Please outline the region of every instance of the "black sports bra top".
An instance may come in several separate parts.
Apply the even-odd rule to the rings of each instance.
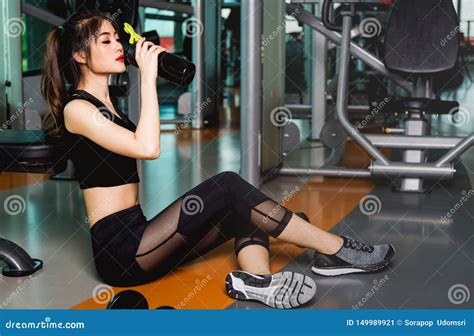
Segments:
[[[120,155],[104,148],[87,138],[81,135],[70,133],[65,127],[65,134],[66,140],[70,146],[70,157],[74,165],[75,171],[75,177],[79,180],[80,189],[85,189],[95,187],[107,187],[141,182],[137,172],[137,164],[136,159]],[[120,117],[114,114],[98,99],[89,93],[83,90],[76,90],[66,99],[66,104],[70,101],[76,99],[84,99],[95,105],[102,114],[110,120],[115,123],[134,132],[136,129],[136,125],[114,105],[115,108]]]

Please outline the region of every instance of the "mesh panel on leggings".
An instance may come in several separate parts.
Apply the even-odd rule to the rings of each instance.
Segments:
[[[277,236],[283,229],[281,222],[288,214],[284,207],[273,201],[265,201],[252,209],[250,221],[236,215],[233,211],[219,212],[204,226],[203,235],[193,237],[177,232],[178,223],[181,211],[182,197],[152,219],[145,230],[136,254],[136,261],[145,272],[152,272],[158,268],[172,268],[200,257],[225,242],[235,237],[235,253],[238,254],[243,247],[256,244],[268,248],[269,242],[268,234]]]
[[[196,245],[189,249],[184,257],[181,261],[183,264],[201,257],[210,251],[232,238],[232,236],[227,236],[222,233],[222,225],[217,225],[212,228],[202,239],[198,241]]]
[[[185,247],[188,243],[189,238],[176,233],[177,229],[179,216],[181,209],[181,199],[178,199],[150,221],[145,230],[141,239],[140,244],[136,253],[136,258],[137,262],[144,271],[150,272],[170,259],[176,251]]]
[[[217,212],[214,217],[210,219],[206,226],[208,230],[203,230],[203,235],[190,236],[177,232],[177,225],[181,212],[182,198],[180,198],[150,221],[144,232],[137,252],[135,257],[137,262],[144,271],[148,272],[152,272],[159,268],[164,269],[170,269],[181,264],[191,261],[205,254],[226,241],[230,240],[235,235],[233,217],[228,210],[226,215],[223,211]]]

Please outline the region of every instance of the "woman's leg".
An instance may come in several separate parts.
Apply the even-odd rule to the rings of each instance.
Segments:
[[[339,236],[318,228],[298,216],[280,204],[274,201],[246,181],[239,174],[226,172],[224,180],[233,202],[235,211],[245,218],[249,219],[255,230],[259,229],[276,238],[293,243],[305,248],[315,249],[315,262],[312,269],[315,273],[326,275],[335,275],[359,272],[368,272],[377,271],[385,267],[391,260],[396,252],[391,244],[369,245],[359,241],[351,237]],[[250,265],[254,263],[255,255],[248,250],[239,257],[239,264],[244,265]]]
[[[302,247],[314,249],[322,253],[329,254],[334,254],[342,247],[343,241],[341,237],[321,229],[315,226],[296,215],[293,215],[287,226],[277,238],[297,245]]]
[[[270,274],[269,245],[268,235],[260,230],[252,232],[253,226],[246,224],[245,220],[240,218],[233,210],[229,211],[224,209],[224,211],[216,214],[215,218],[210,222],[214,222],[212,230],[205,235],[187,254],[182,262],[183,264],[201,257],[230,239],[235,237],[234,250],[241,269],[254,274]]]
[[[235,238],[235,253],[241,269],[251,273],[260,274],[270,274],[269,246],[268,235],[263,232],[254,233],[243,230],[235,230],[235,228],[246,226],[244,220],[240,218],[232,211],[225,210],[222,212],[218,212],[215,217],[210,221],[214,223],[212,230],[205,235],[186,255],[180,264],[183,264],[201,257],[232,238]],[[254,242],[251,244],[246,244],[246,242]],[[256,242],[258,239],[261,243]],[[246,257],[251,255],[251,258]]]
[[[303,247],[308,247],[327,255],[341,252],[345,260],[358,261],[357,258],[375,260],[389,256],[386,250],[390,248],[387,244],[373,257],[355,255],[344,249],[343,242],[348,246],[356,246],[340,237],[317,228],[295,215],[289,210],[271,199],[234,172],[223,172],[212,177],[192,189],[151,220],[142,237],[136,256],[137,263],[148,273],[158,269],[164,270],[171,269],[204,253],[230,239],[235,237],[235,249],[237,256],[244,247],[258,245],[268,249],[268,235],[291,242]],[[245,253],[248,257],[238,258],[241,265],[252,265],[252,254]]]
[[[270,265],[270,259],[269,250],[258,245],[251,245],[242,249],[237,256],[238,263],[241,269],[248,272],[262,275],[267,274],[271,274]]]
[[[282,208],[275,211],[270,218],[263,218],[261,214],[265,207],[275,207],[277,204],[244,180],[238,174],[231,172],[225,172],[216,175],[203,182],[182,196],[153,218],[149,222],[142,236],[136,255],[136,261],[145,272],[166,271],[202,255],[231,238],[235,238],[235,251],[237,255],[245,248],[250,246],[255,250],[255,245],[268,250],[268,235],[278,235],[284,228],[291,215]],[[263,272],[268,273],[268,267],[262,267]],[[261,255],[267,255],[260,249]],[[267,262],[261,260],[260,265]]]

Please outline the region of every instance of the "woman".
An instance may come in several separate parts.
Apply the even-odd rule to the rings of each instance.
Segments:
[[[226,279],[226,290],[235,299],[256,300],[276,308],[292,308],[308,302],[315,294],[316,286],[313,278],[292,272],[271,273],[269,265],[269,235],[316,251],[313,272],[325,275],[332,275],[379,270],[386,266],[394,254],[393,246],[387,244],[372,246],[357,241],[349,237],[342,237],[320,230],[269,198],[235,173],[227,171],[213,176],[187,192],[150,220],[146,219],[139,204],[136,159],[151,160],[160,157],[160,121],[156,86],[157,56],[164,49],[142,39],[137,43],[135,56],[140,70],[141,90],[141,109],[138,124],[134,124],[112,104],[107,86],[109,74],[124,72],[123,49],[117,34],[118,28],[115,23],[99,12],[89,11],[75,14],[48,36],[42,92],[50,108],[43,121],[50,136],[65,136],[70,142],[70,152],[80,187],[83,191],[90,227],[96,269],[105,282],[114,286],[134,286],[152,281],[168,273],[176,267],[195,259],[231,239],[235,239],[235,254],[242,270],[229,273]],[[72,90],[66,90],[66,83]]]

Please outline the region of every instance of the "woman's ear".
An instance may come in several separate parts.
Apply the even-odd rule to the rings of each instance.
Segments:
[[[73,59],[77,62],[81,64],[86,64],[86,56],[84,52],[85,51],[79,51],[74,53],[73,54]]]

